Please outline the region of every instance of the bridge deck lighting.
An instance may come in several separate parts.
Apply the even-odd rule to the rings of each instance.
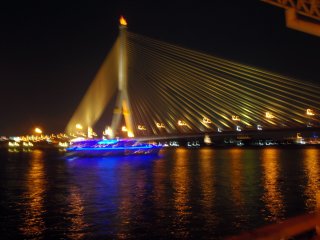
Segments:
[[[310,116],[314,116],[315,114],[313,110],[311,109],[307,109],[306,114]]]
[[[128,131],[126,127],[127,126],[122,126],[122,130],[123,132],[127,132]]]
[[[235,121],[240,121],[240,117],[235,115],[232,115],[232,120]]]
[[[164,124],[162,123],[157,122],[156,125],[158,128],[165,128]]]
[[[262,126],[261,125],[257,125],[257,130],[261,131],[262,130]]]
[[[202,120],[204,124],[211,124],[212,123],[211,120],[206,117],[203,117],[203,120]]]
[[[242,131],[241,127],[239,126],[238,126],[236,127],[236,131],[240,131],[238,132]]]
[[[180,126],[187,126],[187,125],[184,121],[180,120],[178,122],[179,127]]]
[[[146,127],[142,125],[138,125],[138,130],[145,131],[146,129]]]
[[[269,119],[275,118],[274,117],[274,116],[271,112],[267,111],[265,114],[265,117]]]
[[[129,131],[128,132],[128,137],[130,138],[134,137],[134,136],[133,132]]]

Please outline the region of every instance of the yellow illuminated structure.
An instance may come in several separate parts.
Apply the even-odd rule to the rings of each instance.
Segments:
[[[93,138],[94,134],[92,127],[88,127],[87,132],[87,137],[89,138]]]
[[[305,127],[306,119],[316,121],[311,113],[317,114],[320,110],[320,85],[289,78],[281,75],[213,56],[147,37],[128,31],[125,19],[121,18],[119,25],[119,35],[106,61],[101,67],[95,79],[71,121],[67,133],[77,133],[76,124],[81,123],[84,129],[95,124],[112,98],[116,100],[111,124],[107,124],[111,128],[103,134],[109,138],[119,135],[144,136],[148,134],[153,135],[173,134],[179,132],[193,131],[202,132],[209,130],[228,131],[240,125],[244,129],[257,126],[257,130],[266,130],[270,127]],[[121,133],[121,125],[126,125],[127,133]],[[147,131],[141,131],[143,125]]]
[[[83,126],[79,123],[76,124],[76,129],[82,130],[83,128]]]
[[[113,134],[115,134],[117,129],[118,129],[120,124],[121,116],[123,114],[126,126],[128,133],[128,137],[135,137],[134,136],[133,127],[133,123],[131,113],[131,105],[129,99],[127,87],[127,51],[126,47],[127,43],[127,23],[125,19],[121,16],[120,20],[120,24],[119,28],[120,32],[119,41],[120,39],[119,59],[118,86],[118,90],[116,104],[113,114],[113,117],[111,125],[111,129],[113,130]],[[110,136],[113,137],[115,136]],[[129,135],[130,132],[130,136]]]

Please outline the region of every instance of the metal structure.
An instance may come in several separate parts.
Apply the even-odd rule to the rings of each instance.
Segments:
[[[293,29],[300,31],[320,37],[320,0],[261,0],[264,2],[280,7],[285,9],[286,23],[287,27]]]

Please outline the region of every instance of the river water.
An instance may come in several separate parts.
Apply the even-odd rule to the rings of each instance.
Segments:
[[[317,203],[317,193],[320,189],[320,148],[308,147],[298,149],[270,148],[189,149],[181,148],[164,150],[158,157],[76,158],[67,158],[61,153],[37,150],[30,152],[13,153],[1,152],[0,157],[0,217],[1,239],[218,239],[314,210]]]

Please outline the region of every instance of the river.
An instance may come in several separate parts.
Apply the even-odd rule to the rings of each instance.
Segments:
[[[268,147],[264,148],[239,148],[214,149],[210,148],[192,149],[180,148],[163,150],[158,157],[77,158],[66,158],[62,152],[35,150],[31,152],[10,153],[0,152],[0,222],[2,239],[186,239],[218,239],[314,210],[317,203],[317,193],[320,189],[320,149],[315,147],[291,148]]]

